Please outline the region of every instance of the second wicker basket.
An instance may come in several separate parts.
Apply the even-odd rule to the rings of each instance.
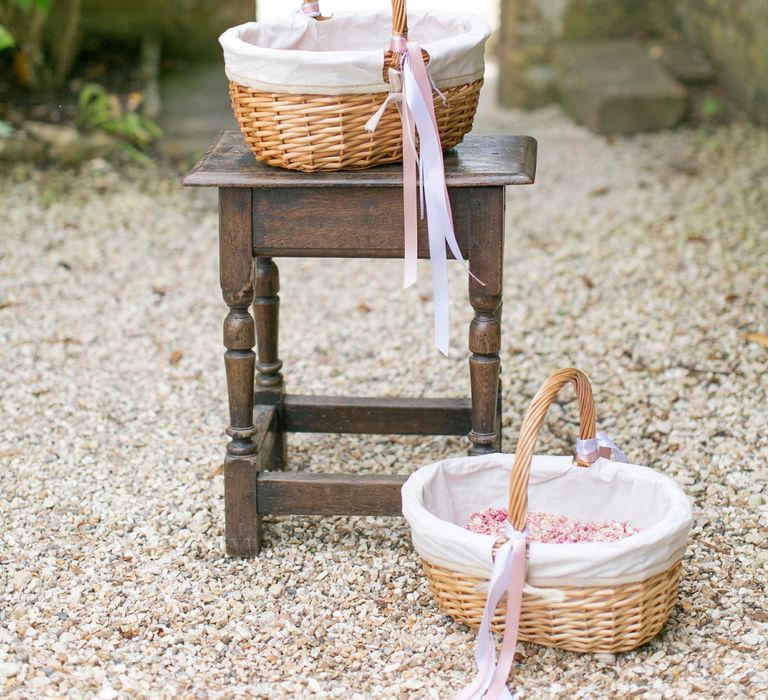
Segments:
[[[524,530],[530,500],[535,510],[561,514],[579,520],[630,520],[641,532],[616,542],[590,542],[571,544],[529,543],[526,580],[519,617],[519,638],[525,641],[582,652],[620,652],[640,646],[658,633],[669,616],[675,601],[682,560],[692,520],[690,502],[674,481],[647,467],[613,462],[593,454],[593,464],[575,462],[569,457],[533,456],[536,439],[550,405],[562,387],[572,381],[577,391],[582,441],[595,439],[595,413],[591,387],[585,375],[572,368],[553,373],[534,397],[523,422],[515,455],[494,455],[447,460],[419,469],[403,486],[403,511],[411,526],[414,545],[421,556],[430,586],[442,610],[458,621],[477,628],[482,617],[494,559],[504,539],[470,532],[463,527],[472,513],[490,507],[508,506],[509,522],[518,533]],[[506,603],[504,599],[493,616],[494,629],[503,630]]]

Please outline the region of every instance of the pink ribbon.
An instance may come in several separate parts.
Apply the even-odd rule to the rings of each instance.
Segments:
[[[401,116],[403,135],[404,223],[404,288],[411,286],[417,278],[418,238],[418,192],[421,191],[422,217],[426,213],[431,264],[434,305],[434,327],[435,345],[444,355],[449,353],[449,298],[446,243],[454,257],[471,274],[456,240],[444,170],[444,163],[432,96],[432,86],[418,44],[396,36],[391,39],[391,50],[402,53],[402,93],[397,103]],[[365,127],[373,131],[383,111],[391,103],[392,93]],[[418,152],[416,145],[416,133],[419,139]]]
[[[297,10],[297,13],[303,14],[310,17],[319,17],[321,14],[319,6],[319,2],[303,2]]]
[[[579,460],[587,464],[591,464],[601,457],[609,459],[613,458],[616,462],[627,462],[625,455],[619,447],[604,432],[600,431],[596,433],[596,437],[591,439],[577,439],[576,446],[576,455]]]
[[[512,696],[506,686],[513,662],[517,641],[526,568],[526,533],[514,530],[507,522],[504,533],[510,538],[497,552],[489,585],[486,603],[477,637],[475,655],[478,671],[473,681],[451,699],[453,700],[512,700]],[[498,662],[496,658],[494,637],[491,628],[492,616],[505,592],[507,596],[505,627]]]

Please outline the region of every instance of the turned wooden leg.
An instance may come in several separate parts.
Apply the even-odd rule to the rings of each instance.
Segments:
[[[281,372],[282,362],[278,357],[279,299],[279,271],[274,261],[268,257],[257,257],[254,280],[255,294],[253,305],[253,311],[256,325],[258,357],[256,364],[258,372],[255,379],[256,387],[256,403],[274,405],[276,409],[276,424],[274,442],[270,455],[264,463],[265,468],[269,470],[285,469],[287,462],[286,434],[283,428],[283,416],[282,409],[284,393],[284,384]]]
[[[502,292],[504,192],[503,188],[494,188],[489,192],[479,195],[472,201],[472,218],[473,226],[469,249],[469,267],[485,285],[470,277],[469,284],[470,301],[475,313],[469,329],[469,348],[471,354],[469,360],[472,406],[472,428],[469,434],[470,445],[469,454],[474,455],[498,452],[501,448],[500,411],[500,364],[499,353],[501,345],[500,323]]]
[[[494,312],[501,297],[473,295],[469,298],[476,314],[470,325],[469,347],[472,354],[469,359],[472,402],[472,429],[469,434],[471,445],[468,453],[473,454],[493,453],[499,450],[500,433],[497,415],[497,408],[499,400],[500,351],[500,326]]]
[[[258,446],[253,438],[256,433],[253,416],[255,360],[255,325],[248,309],[253,299],[253,265],[251,235],[251,191],[246,189],[220,189],[220,278],[223,297],[229,308],[224,324],[223,334],[230,417],[227,433],[231,439],[226,448],[225,469],[226,553],[235,556],[252,556],[259,552],[261,541],[261,524],[257,509],[256,483],[258,464]]]

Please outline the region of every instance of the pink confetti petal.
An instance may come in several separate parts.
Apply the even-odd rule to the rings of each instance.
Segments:
[[[581,522],[564,516],[541,512],[529,512],[527,520],[530,540],[546,543],[614,542],[636,534],[641,531],[633,526],[629,521],[599,521]],[[508,512],[502,508],[489,508],[472,514],[465,528],[475,533],[498,536],[502,535]]]

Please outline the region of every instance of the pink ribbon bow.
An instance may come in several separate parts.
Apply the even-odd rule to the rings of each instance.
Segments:
[[[507,521],[505,525],[505,535],[510,538],[498,551],[495,559],[480,627],[478,631],[475,655],[477,667],[477,673],[473,681],[450,700],[512,700],[512,696],[506,686],[513,662],[516,647],[526,569],[526,543],[527,533],[514,530]],[[494,636],[491,630],[491,621],[500,600],[506,592],[507,597],[505,627],[498,662],[496,658]]]
[[[586,463],[591,464],[601,457],[610,459],[611,457],[618,462],[627,462],[625,455],[618,447],[604,432],[598,431],[595,438],[589,439],[578,439],[576,443],[576,455],[579,460]]]
[[[434,328],[435,346],[447,356],[449,347],[449,298],[446,243],[454,257],[471,274],[456,240],[448,191],[445,179],[444,163],[432,96],[432,85],[418,45],[401,37],[392,37],[391,50],[403,53],[401,77],[402,94],[391,93],[380,109],[365,126],[373,132],[386,107],[394,101],[400,112],[402,125],[404,197],[404,289],[413,284],[417,278],[418,236],[417,191],[421,190],[422,218],[426,209],[434,304]],[[415,147],[418,133],[419,148]]]

